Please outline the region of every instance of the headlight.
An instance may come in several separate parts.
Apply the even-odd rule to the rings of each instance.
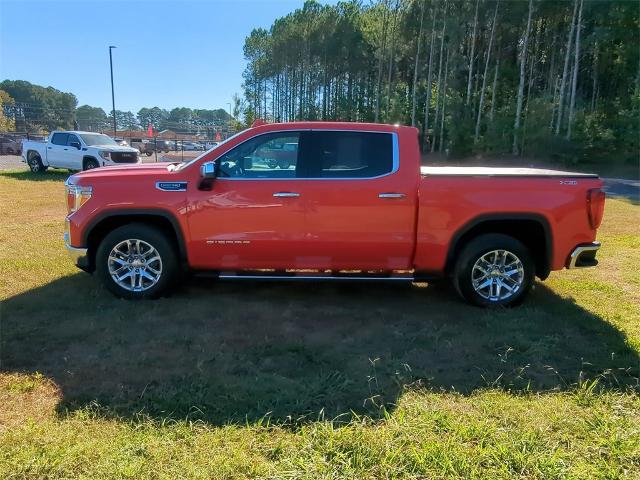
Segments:
[[[76,185],[67,181],[65,184],[65,190],[68,214],[75,212],[91,198],[92,194],[92,186],[86,186]]]
[[[99,151],[99,155],[104,159],[109,160],[110,158],[110,152],[108,151]]]

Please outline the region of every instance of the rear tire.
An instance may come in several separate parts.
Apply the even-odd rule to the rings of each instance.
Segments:
[[[167,292],[179,276],[180,271],[175,247],[164,232],[154,227],[140,223],[132,223],[120,227],[110,232],[101,242],[96,253],[96,273],[106,288],[118,297],[130,299],[157,298]]]
[[[34,152],[30,152],[28,156],[28,162],[27,162],[32,173],[44,173],[48,167],[43,165],[40,155]]]
[[[518,239],[502,234],[485,234],[473,239],[463,248],[458,257],[453,276],[453,282],[456,289],[463,298],[472,304],[483,307],[509,307],[517,305],[522,302],[533,285],[535,274],[535,266],[529,251]]]

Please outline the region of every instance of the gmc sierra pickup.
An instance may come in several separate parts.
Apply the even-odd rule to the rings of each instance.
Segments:
[[[122,146],[110,137],[106,135],[92,132],[72,131],[53,131],[49,136],[46,143],[24,140],[22,147],[22,155],[23,159],[34,173],[42,173],[50,167],[74,170],[88,170],[103,166],[124,163],[139,163],[138,149]]]
[[[263,125],[245,130],[187,163],[108,167],[72,175],[66,183],[68,212],[64,242],[78,267],[96,274],[112,293],[127,298],[156,297],[167,291],[184,269],[212,271],[221,278],[248,279],[303,279],[417,281],[449,276],[458,292],[469,302],[482,306],[510,306],[522,301],[536,277],[544,280],[552,270],[596,265],[596,232],[605,210],[602,183],[596,175],[532,169],[421,167],[416,128],[375,124],[302,122]],[[270,169],[267,159],[260,156],[286,148],[294,156],[286,168]]]

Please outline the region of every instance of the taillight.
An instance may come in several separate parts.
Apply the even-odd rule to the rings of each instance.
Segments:
[[[603,217],[605,202],[605,192],[599,189],[589,189],[587,196],[587,206],[589,221],[592,229],[597,229],[600,225]]]

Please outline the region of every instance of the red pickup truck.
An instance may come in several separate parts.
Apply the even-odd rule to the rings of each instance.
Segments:
[[[184,270],[212,271],[221,278],[248,279],[305,279],[418,281],[450,276],[457,291],[467,300],[479,306],[513,305],[522,300],[536,278],[545,279],[552,270],[596,265],[595,255],[600,245],[595,239],[605,209],[602,183],[596,175],[522,168],[481,168],[421,167],[417,129],[390,125],[323,122],[300,122],[263,125],[245,130],[189,162],[105,167],[72,175],[66,183],[68,212],[64,242],[78,267],[97,274],[112,293],[127,298],[157,297],[167,291]],[[286,168],[271,168],[259,152],[278,150],[294,144],[295,157]]]

